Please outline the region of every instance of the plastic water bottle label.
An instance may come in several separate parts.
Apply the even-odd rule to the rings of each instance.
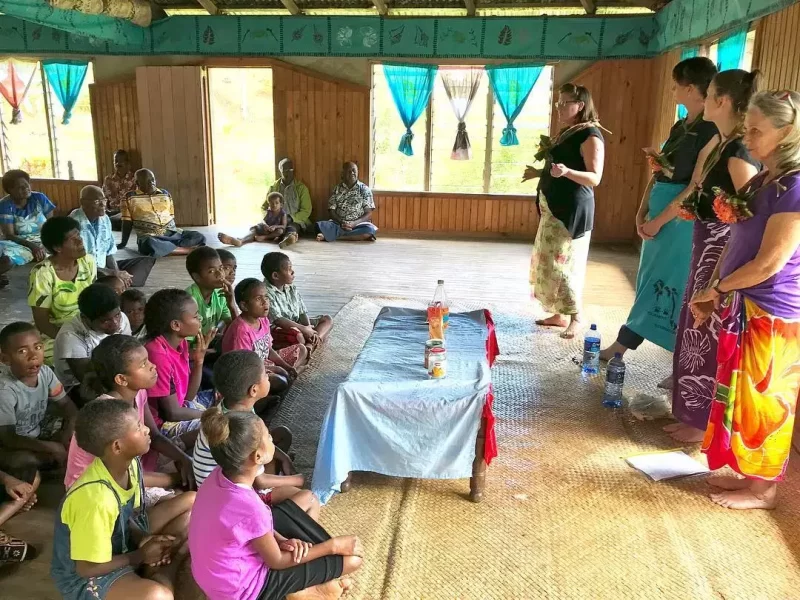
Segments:
[[[609,367],[607,371],[607,383],[614,385],[622,386],[624,384],[625,370],[613,368]]]

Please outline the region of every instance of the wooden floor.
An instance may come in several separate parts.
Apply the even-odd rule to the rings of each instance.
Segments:
[[[528,279],[530,244],[500,241],[415,239],[382,237],[377,243],[339,243],[331,244],[303,241],[288,250],[297,275],[296,282],[304,296],[309,312],[334,314],[356,294],[429,299],[432,295],[438,279],[444,279],[449,297],[467,300],[518,303],[530,302]],[[58,481],[43,485],[39,505],[30,513],[13,518],[5,527],[7,533],[26,539],[41,549],[42,555],[32,563],[0,569],[0,599],[58,599],[49,575],[54,513],[62,493]],[[592,248],[585,291],[585,303],[612,307],[631,306],[638,256],[634,248],[601,246]],[[0,292],[0,326],[15,320],[30,320],[30,311],[26,303],[28,269],[22,268],[11,273],[12,284]],[[149,294],[162,287],[187,287],[191,282],[181,258],[165,258],[157,263],[145,292]],[[235,250],[239,263],[237,278],[259,277],[261,256],[275,247],[254,244]],[[210,240],[216,241],[214,228],[204,228]]]

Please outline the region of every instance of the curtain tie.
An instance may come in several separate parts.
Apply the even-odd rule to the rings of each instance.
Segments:
[[[457,129],[458,133],[462,133],[466,131],[466,126],[465,122],[462,121],[458,123],[458,127]]]
[[[400,144],[398,148],[399,151],[408,156],[413,156],[412,142],[414,135],[410,128],[407,128],[406,133],[402,136]]]
[[[22,121],[22,114],[20,109],[18,108],[12,108],[12,113],[11,124],[20,124]]]
[[[512,146],[519,145],[516,128],[510,123],[503,129],[502,136],[500,143],[503,146]]]

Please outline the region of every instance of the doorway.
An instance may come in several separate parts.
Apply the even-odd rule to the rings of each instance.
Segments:
[[[259,222],[265,216],[262,208],[268,188],[275,178],[272,69],[268,68],[224,68],[214,67],[208,69],[213,174],[216,224],[226,227],[246,228]]]

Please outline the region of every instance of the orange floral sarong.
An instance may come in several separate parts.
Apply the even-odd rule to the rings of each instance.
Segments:
[[[735,292],[729,296],[721,310],[722,328],[719,334],[717,380],[717,387],[703,445],[711,469],[718,469],[725,465],[750,478],[779,481],[783,479],[789,457],[800,381],[800,319],[784,319],[767,313],[750,300]]]

